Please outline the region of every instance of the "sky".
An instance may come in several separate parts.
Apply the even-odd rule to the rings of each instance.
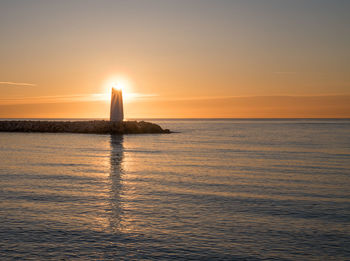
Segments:
[[[114,83],[123,86],[126,118],[334,118],[350,118],[350,0],[243,0],[239,1],[229,0],[130,0],[126,1],[108,0],[0,0],[0,118],[108,118],[110,90]]]

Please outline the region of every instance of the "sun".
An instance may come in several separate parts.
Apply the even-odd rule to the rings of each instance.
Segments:
[[[105,88],[106,92],[111,92],[112,87],[113,88],[121,91],[127,93],[131,91],[131,85],[130,80],[129,80],[125,77],[117,76],[111,77],[105,81],[104,86],[104,90]]]
[[[122,91],[123,92],[125,88],[121,83],[117,82],[118,83],[112,83],[112,88],[118,90],[118,91]]]
[[[127,99],[125,100],[130,100],[133,92],[132,87],[132,82],[127,77],[119,75],[118,75],[111,76],[106,78],[101,86],[103,99],[108,102],[110,102],[112,89],[121,90],[123,94],[123,97]]]

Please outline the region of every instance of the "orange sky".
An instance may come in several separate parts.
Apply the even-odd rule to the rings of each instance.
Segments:
[[[12,0],[0,2],[0,30],[1,36],[0,61],[0,118],[109,118],[109,92],[113,82],[124,84],[125,118],[190,118],[289,117],[293,118],[304,117],[350,117],[350,20],[348,14],[350,3],[345,1],[268,1],[208,1],[181,0],[173,1],[89,1],[49,1],[37,0],[21,2]]]

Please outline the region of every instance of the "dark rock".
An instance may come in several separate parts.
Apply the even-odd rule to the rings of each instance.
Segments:
[[[113,122],[101,120],[89,121],[33,121],[27,120],[17,121],[0,121],[0,132],[54,132],[58,133],[62,132],[75,133],[115,134],[131,134],[154,133],[172,133],[167,129],[162,129],[159,125],[152,123],[143,121],[137,122],[138,121],[133,121]]]

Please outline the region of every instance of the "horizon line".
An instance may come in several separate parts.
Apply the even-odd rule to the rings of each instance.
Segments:
[[[199,117],[187,117],[177,118],[173,117],[165,118],[167,117],[157,118],[147,118],[149,117],[144,118],[140,117],[141,118],[126,118],[125,121],[134,120],[245,120],[243,119],[252,120],[276,120],[281,119],[281,120],[285,119],[290,120],[296,119],[294,120],[316,120],[320,119],[329,120],[350,120],[350,117],[213,117],[209,118]],[[71,120],[105,120],[109,121],[108,117],[104,118],[90,118],[86,117],[72,118],[56,117],[58,118],[43,118],[37,117],[25,118],[17,117],[15,118],[0,118],[0,120],[5,120],[20,119],[27,120],[36,119],[41,119],[50,120],[48,119],[57,120],[57,119],[64,120],[62,119]]]

